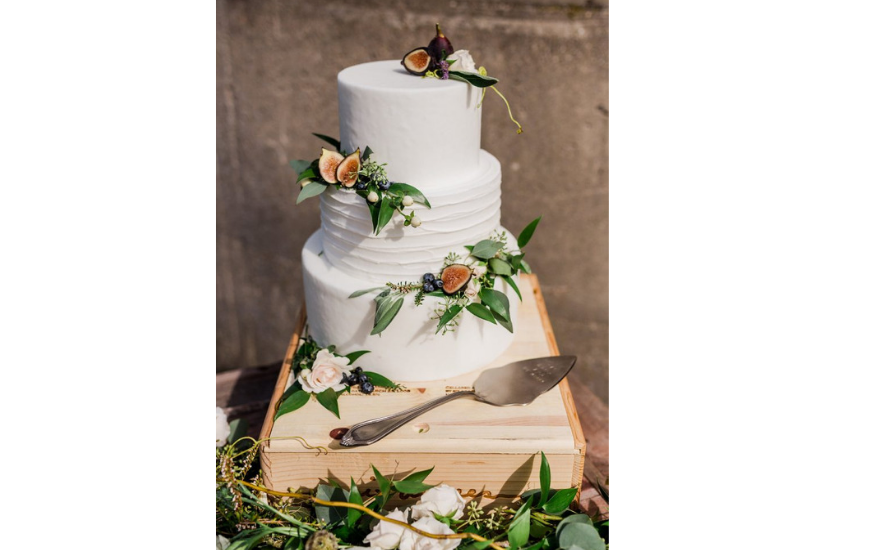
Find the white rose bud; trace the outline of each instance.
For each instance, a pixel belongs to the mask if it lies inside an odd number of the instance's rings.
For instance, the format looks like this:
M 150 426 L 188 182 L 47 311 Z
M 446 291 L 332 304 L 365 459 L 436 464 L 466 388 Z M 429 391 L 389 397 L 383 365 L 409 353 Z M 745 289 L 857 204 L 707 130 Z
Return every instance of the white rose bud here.
M 229 547 L 231 543 L 228 539 L 221 535 L 217 535 L 216 550 L 225 550 Z
M 473 268 L 473 276 L 477 278 L 479 278 L 485 275 L 487 271 L 487 267 L 484 265 L 478 265 Z
M 462 518 L 465 505 L 465 501 L 454 487 L 442 484 L 427 490 L 422 496 L 418 504 L 414 505 L 411 509 L 413 519 L 419 519 L 425 517 L 434 517 L 434 513 L 440 516 L 450 516 L 456 520 Z
M 407 195 L 403 197 L 402 202 L 403 205 L 409 207 L 407 206 L 412 206 L 413 202 L 414 202 L 411 196 Z
M 411 220 L 411 226 L 414 227 L 419 227 L 422 223 L 421 219 L 417 216 L 413 216 Z
M 456 50 L 453 54 L 448 56 L 446 60 L 450 63 L 450 70 L 478 73 L 478 70 L 473 59 L 468 50 Z
M 372 203 L 376 203 L 377 202 L 379 198 L 376 192 L 371 190 L 367 197 L 367 200 Z
M 385 550 L 392 550 L 397 548 L 400 542 L 405 529 L 404 527 L 384 521 L 379 521 L 373 528 L 372 532 L 365 537 L 364 542 L 369 544 L 371 548 L 377 548 Z M 395 510 L 387 514 L 386 517 L 406 523 L 405 511 Z
M 216 407 L 216 447 L 221 447 L 227 443 L 227 439 L 230 434 L 230 429 L 225 412 L 220 407 Z
M 479 294 L 479 290 L 473 278 L 472 278 L 467 284 L 465 290 L 465 294 L 469 299 L 473 300 L 477 298 Z
M 326 349 L 322 349 L 318 353 L 311 369 L 302 369 L 297 378 L 301 385 L 303 390 L 309 393 L 319 393 L 331 387 L 334 391 L 342 391 L 346 386 L 342 382 L 344 373 L 350 373 L 351 367 L 348 358 L 335 356 Z
M 412 531 L 406 530 L 400 540 L 400 550 L 451 550 L 461 545 L 462 539 L 432 539 L 418 534 Z M 432 517 L 423 517 L 412 524 L 412 526 L 426 532 L 433 534 L 453 534 L 454 532 L 450 527 Z

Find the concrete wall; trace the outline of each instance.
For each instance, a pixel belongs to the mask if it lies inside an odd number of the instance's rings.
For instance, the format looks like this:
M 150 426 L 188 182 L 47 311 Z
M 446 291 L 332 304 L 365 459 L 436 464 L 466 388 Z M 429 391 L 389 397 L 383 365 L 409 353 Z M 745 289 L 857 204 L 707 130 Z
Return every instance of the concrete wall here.
M 288 160 L 315 157 L 320 144 L 310 132 L 339 135 L 335 75 L 345 67 L 367 61 L 400 58 L 407 50 L 428 43 L 438 20 L 456 48 L 467 48 L 495 77 L 527 132 L 517 135 L 502 102 L 490 94 L 484 104 L 482 146 L 501 160 L 503 172 L 502 222 L 515 233 L 538 214 L 545 217 L 528 249 L 528 260 L 540 278 L 561 350 L 581 357 L 572 386 L 587 386 L 607 401 L 608 360 L 608 6 L 591 2 L 579 5 L 545 1 L 412 1 L 328 0 L 319 2 L 218 0 L 217 23 L 217 370 L 268 363 L 282 357 L 302 300 L 300 252 L 305 240 L 319 225 L 317 200 L 294 206 L 297 189 Z

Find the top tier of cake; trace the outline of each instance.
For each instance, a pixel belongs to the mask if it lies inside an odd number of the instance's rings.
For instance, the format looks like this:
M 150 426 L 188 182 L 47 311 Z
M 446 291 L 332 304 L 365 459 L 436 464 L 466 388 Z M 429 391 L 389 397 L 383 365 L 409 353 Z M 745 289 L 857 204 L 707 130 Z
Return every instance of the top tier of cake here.
M 347 152 L 370 146 L 378 162 L 387 164 L 387 174 L 392 181 L 408 183 L 417 187 L 430 198 L 431 191 L 472 178 L 480 168 L 481 94 L 479 89 L 459 81 L 415 77 L 405 71 L 397 60 L 366 63 L 346 68 L 338 74 L 340 135 L 342 146 Z

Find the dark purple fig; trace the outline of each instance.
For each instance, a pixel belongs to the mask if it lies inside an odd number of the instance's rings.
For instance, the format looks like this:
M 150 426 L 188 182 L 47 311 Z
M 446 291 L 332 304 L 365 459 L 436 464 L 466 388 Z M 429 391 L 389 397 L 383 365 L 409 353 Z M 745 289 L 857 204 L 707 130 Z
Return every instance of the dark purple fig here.
M 336 177 L 339 183 L 348 188 L 353 187 L 357 182 L 359 172 L 361 168 L 360 155 L 360 148 L 356 152 L 349 155 L 342 160 L 339 164 L 336 171 Z
M 468 266 L 461 264 L 453 264 L 448 266 L 442 271 L 440 279 L 442 282 L 442 289 L 445 294 L 453 294 L 464 288 L 470 280 L 472 272 Z
M 435 64 L 437 64 L 446 57 L 454 53 L 452 45 L 448 38 L 445 37 L 440 28 L 440 24 L 436 23 L 436 36 L 432 39 L 427 48 L 428 53 L 430 54 Z
M 337 183 L 336 172 L 339 164 L 343 161 L 344 157 L 340 153 L 322 148 L 322 152 L 318 166 L 321 177 L 328 183 L 332 184 Z
M 401 63 L 409 73 L 419 76 L 425 75 L 432 65 L 432 58 L 427 49 L 425 48 L 416 48 L 405 55 L 402 60 Z

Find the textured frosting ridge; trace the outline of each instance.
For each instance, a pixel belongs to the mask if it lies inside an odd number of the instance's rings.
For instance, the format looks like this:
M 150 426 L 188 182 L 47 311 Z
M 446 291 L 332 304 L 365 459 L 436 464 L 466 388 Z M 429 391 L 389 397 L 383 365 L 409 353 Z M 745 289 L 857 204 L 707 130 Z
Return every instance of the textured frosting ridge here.
M 414 185 L 427 195 L 451 183 L 468 178 L 479 169 L 480 159 L 481 108 L 477 108 L 482 94 L 480 90 L 463 82 L 416 77 L 407 73 L 397 61 L 380 61 L 348 67 L 338 74 L 340 137 L 343 149 L 349 151 L 370 146 L 379 162 L 387 163 L 387 171 L 391 180 Z
M 321 194 L 321 217 L 324 253 L 328 262 L 336 268 L 353 276 L 377 282 L 383 282 L 417 278 L 424 273 L 436 271 L 448 253 L 486 238 L 500 226 L 501 185 L 501 171 L 499 161 L 486 151 L 480 151 L 478 168 L 472 176 L 426 194 L 432 209 L 415 204 L 412 208 L 422 220 L 420 228 L 404 227 L 402 216 L 396 216 L 378 236 L 373 235 L 369 212 L 361 197 L 351 192 L 332 190 Z

